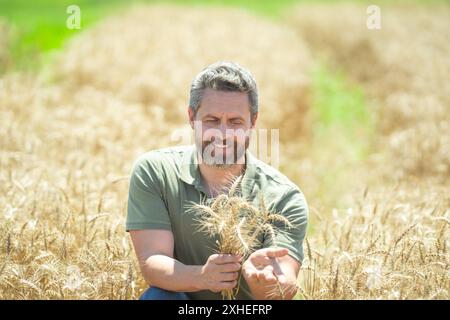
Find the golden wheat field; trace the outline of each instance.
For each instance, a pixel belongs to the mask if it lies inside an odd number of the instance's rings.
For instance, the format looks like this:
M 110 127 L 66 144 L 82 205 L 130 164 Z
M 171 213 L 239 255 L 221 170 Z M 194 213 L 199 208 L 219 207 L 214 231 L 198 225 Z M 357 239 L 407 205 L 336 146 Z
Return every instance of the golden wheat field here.
M 308 200 L 310 213 L 304 260 L 298 281 L 297 299 L 449 299 L 450 281 L 449 227 L 450 221 L 450 45 L 450 6 L 394 6 L 383 9 L 383 29 L 375 32 L 365 29 L 365 8 L 357 5 L 318 5 L 306 4 L 290 9 L 277 21 L 237 9 L 142 5 L 108 17 L 69 40 L 51 63 L 38 73 L 11 71 L 0 75 L 0 299 L 137 299 L 147 287 L 142 277 L 125 224 L 129 177 L 134 159 L 148 150 L 177 144 L 176 130 L 190 134 L 187 118 L 187 106 L 190 81 L 199 70 L 216 60 L 233 60 L 250 69 L 258 81 L 261 109 L 258 126 L 262 128 L 280 128 L 280 170 L 298 184 Z M 348 74 L 351 82 L 361 87 L 370 102 L 370 116 L 376 119 L 367 157 L 358 161 L 348 158 L 338 140 L 339 134 L 318 141 L 314 134 L 314 90 L 313 71 L 323 61 Z M 8 28 L 0 22 L 0 63 L 7 60 Z

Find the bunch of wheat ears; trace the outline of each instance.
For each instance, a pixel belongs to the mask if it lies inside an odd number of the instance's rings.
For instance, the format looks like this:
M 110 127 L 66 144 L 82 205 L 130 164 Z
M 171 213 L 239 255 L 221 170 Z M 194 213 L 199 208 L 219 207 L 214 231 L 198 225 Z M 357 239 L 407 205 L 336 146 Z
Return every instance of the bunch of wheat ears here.
M 271 245 L 276 245 L 276 235 L 285 229 L 275 226 L 276 222 L 283 224 L 285 228 L 289 229 L 293 227 L 293 223 L 283 215 L 270 212 L 267 208 L 262 194 L 259 195 L 259 204 L 257 208 L 240 193 L 241 187 L 242 175 L 233 181 L 227 192 L 206 200 L 200 203 L 191 203 L 189 210 L 195 214 L 198 222 L 198 230 L 212 237 L 217 236 L 219 240 L 215 241 L 217 246 L 216 251 L 221 254 L 229 254 L 240 255 L 245 259 L 262 245 L 260 235 L 264 239 L 268 239 L 267 243 Z M 235 289 L 221 291 L 223 299 L 234 300 L 239 290 L 242 273 L 240 273 L 238 284 Z M 276 289 L 281 290 L 281 286 L 278 284 Z

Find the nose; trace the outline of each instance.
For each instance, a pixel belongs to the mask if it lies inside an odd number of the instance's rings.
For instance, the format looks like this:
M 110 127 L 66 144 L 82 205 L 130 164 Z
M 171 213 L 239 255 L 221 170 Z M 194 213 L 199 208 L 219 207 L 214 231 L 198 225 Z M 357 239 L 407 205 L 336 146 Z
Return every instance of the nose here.
M 219 130 L 221 134 L 221 136 L 220 138 L 228 144 L 231 139 L 232 141 L 233 135 L 232 129 L 228 128 L 226 123 L 222 122 L 219 127 Z

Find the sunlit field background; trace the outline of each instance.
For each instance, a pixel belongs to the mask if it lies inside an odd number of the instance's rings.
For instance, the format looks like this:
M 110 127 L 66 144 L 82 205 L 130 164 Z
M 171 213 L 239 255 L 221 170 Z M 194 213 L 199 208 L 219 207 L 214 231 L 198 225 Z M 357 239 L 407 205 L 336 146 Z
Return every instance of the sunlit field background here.
M 306 196 L 311 211 L 297 299 L 449 299 L 450 277 L 449 233 L 450 209 L 450 5 L 447 1 L 353 2 L 323 1 L 169 1 L 50 1 L 0 0 L 0 299 L 137 299 L 145 288 L 128 234 L 124 230 L 129 173 L 135 159 L 148 150 L 179 144 L 173 132 L 189 131 L 186 112 L 190 82 L 197 72 L 216 60 L 233 60 L 250 69 L 257 79 L 260 92 L 259 128 L 280 129 L 280 170 L 298 185 Z M 66 7 L 76 3 L 81 8 L 81 30 L 66 28 Z M 369 30 L 366 26 L 368 4 L 377 4 L 381 10 L 381 30 Z

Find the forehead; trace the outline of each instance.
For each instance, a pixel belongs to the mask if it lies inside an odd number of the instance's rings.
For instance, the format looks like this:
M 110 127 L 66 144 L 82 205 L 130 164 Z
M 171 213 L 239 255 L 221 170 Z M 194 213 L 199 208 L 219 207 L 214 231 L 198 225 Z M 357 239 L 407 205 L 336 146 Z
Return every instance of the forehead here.
M 244 92 L 224 91 L 213 90 L 208 88 L 204 92 L 201 103 L 200 107 L 198 110 L 199 115 L 210 113 L 209 114 L 221 113 L 245 115 L 250 113 L 249 106 L 248 94 Z

